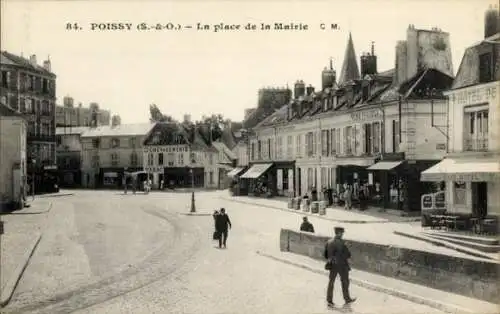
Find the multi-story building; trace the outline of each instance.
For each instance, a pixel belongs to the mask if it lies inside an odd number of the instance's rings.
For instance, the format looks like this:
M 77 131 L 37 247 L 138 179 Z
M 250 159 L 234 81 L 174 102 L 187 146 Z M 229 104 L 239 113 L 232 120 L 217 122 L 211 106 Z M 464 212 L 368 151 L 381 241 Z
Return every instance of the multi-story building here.
M 144 170 L 153 176 L 153 182 L 154 186 L 159 186 L 163 180 L 164 186 L 179 187 L 190 187 L 219 188 L 219 176 L 221 168 L 227 168 L 226 165 L 219 164 L 219 152 L 196 128 L 192 128 L 190 124 L 176 122 L 168 123 L 157 123 L 145 139 L 143 151 Z
M 22 208 L 23 198 L 29 191 L 26 190 L 27 186 L 27 165 L 26 161 L 27 143 L 27 123 L 23 116 L 19 113 L 8 107 L 0 103 L 0 199 L 0 212 L 7 210 L 12 210 Z
M 0 63 L 1 77 L 0 84 L 1 88 L 2 102 L 25 117 L 28 122 L 27 152 L 28 173 L 34 174 L 36 192 L 49 191 L 54 188 L 54 174 L 56 170 L 55 137 L 55 112 L 56 90 L 56 76 L 51 70 L 51 60 L 45 60 L 42 66 L 38 65 L 36 55 L 31 55 L 29 59 L 14 55 L 6 51 L 2 51 Z
M 81 135 L 91 128 L 89 127 L 58 127 L 56 130 L 56 138 L 57 146 L 56 150 L 57 154 L 57 163 L 59 175 L 59 185 L 66 188 L 73 187 L 80 187 L 82 183 L 81 173 L 82 159 L 82 146 Z
M 465 214 L 471 214 L 476 217 L 484 217 L 488 215 L 500 216 L 500 194 L 498 193 L 500 186 L 500 125 L 498 121 L 500 117 L 500 19 L 498 10 L 491 9 L 486 12 L 485 25 L 485 38 L 478 43 L 466 49 L 459 69 L 451 89 L 445 93 L 449 96 L 448 115 L 448 121 L 449 147 L 447 156 L 443 161 L 422 173 L 422 180 L 426 181 L 445 182 L 446 209 L 450 212 Z
M 91 127 L 86 131 L 81 134 L 82 156 L 82 186 L 93 188 L 106 187 L 113 188 L 122 187 L 122 183 L 126 172 L 134 172 L 143 170 L 143 142 L 145 138 L 153 128 L 155 124 L 147 123 L 142 124 L 128 124 Z
M 70 127 L 68 126 L 76 127 L 91 126 L 92 121 L 96 121 L 98 125 L 110 125 L 111 117 L 111 111 L 101 109 L 97 103 L 90 103 L 88 107 L 83 107 L 81 102 L 76 107 L 73 98 L 66 95 L 63 99 L 63 106 L 56 106 L 56 127 Z
M 255 135 L 250 140 L 250 169 L 240 176 L 254 182 L 256 186 L 264 186 L 274 194 L 283 195 L 290 193 L 303 195 L 329 187 L 341 193 L 344 182 L 356 186 L 367 185 L 372 204 L 396 209 L 409 208 L 417 211 L 420 207 L 420 195 L 433 187 L 419 182 L 420 172 L 437 163 L 445 155 L 446 137 L 439 129 L 432 126 L 430 116 L 434 112 L 434 124 L 443 124 L 446 116 L 445 108 L 446 102 L 441 91 L 450 87 L 453 79 L 449 34 L 436 29 L 428 30 L 419 30 L 410 25 L 407 31 L 407 40 L 399 42 L 396 48 L 396 60 L 395 69 L 378 73 L 375 51 L 361 56 L 361 74 L 358 67 L 351 36 L 348 41 L 339 80 L 332 66 L 322 72 L 323 88 L 319 93 L 299 80 L 295 85 L 294 99 L 254 128 Z

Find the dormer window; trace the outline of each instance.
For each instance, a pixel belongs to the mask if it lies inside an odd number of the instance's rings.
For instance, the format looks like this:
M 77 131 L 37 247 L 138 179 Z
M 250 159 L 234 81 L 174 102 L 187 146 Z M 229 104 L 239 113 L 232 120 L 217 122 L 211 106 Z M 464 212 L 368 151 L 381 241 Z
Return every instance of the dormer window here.
M 362 100 L 365 101 L 369 98 L 369 85 L 365 85 L 367 86 L 363 86 L 362 93 Z
M 484 53 L 479 56 L 479 83 L 485 83 L 493 81 L 493 61 L 492 54 L 493 53 L 489 52 L 488 53 Z

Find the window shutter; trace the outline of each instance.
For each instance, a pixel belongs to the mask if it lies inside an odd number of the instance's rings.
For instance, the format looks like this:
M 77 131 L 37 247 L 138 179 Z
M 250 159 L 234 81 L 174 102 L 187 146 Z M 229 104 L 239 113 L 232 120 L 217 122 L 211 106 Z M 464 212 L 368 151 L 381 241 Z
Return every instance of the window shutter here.
M 354 126 L 353 124 L 352 129 L 351 141 L 352 151 L 353 155 L 356 155 L 357 151 L 357 146 L 356 144 L 358 143 L 357 138 L 358 129 L 355 124 Z
M 342 130 L 342 134 L 341 135 L 343 141 L 341 142 L 343 143 L 342 148 L 342 153 L 345 154 L 347 153 L 347 127 L 344 127 Z
M 366 150 L 366 124 L 362 124 L 361 127 L 360 134 L 360 138 L 359 142 L 360 144 L 360 150 L 362 153 L 363 154 L 367 153 Z

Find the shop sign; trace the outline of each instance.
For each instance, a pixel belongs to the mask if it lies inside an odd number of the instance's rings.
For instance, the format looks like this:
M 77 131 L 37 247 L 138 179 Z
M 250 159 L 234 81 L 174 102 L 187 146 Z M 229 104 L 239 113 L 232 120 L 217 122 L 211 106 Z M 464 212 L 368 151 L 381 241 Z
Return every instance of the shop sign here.
M 365 121 L 378 120 L 382 119 L 382 115 L 381 111 L 377 109 L 378 110 L 363 111 L 359 111 L 351 113 L 351 120 L 354 122 Z
M 164 146 L 158 147 L 154 146 L 148 147 L 144 147 L 143 150 L 144 153 L 160 153 L 179 152 L 187 152 L 188 150 L 188 146 L 186 145 L 179 145 L 173 146 Z
M 452 102 L 456 105 L 465 105 L 482 103 L 491 101 L 496 98 L 497 90 L 497 86 L 479 86 L 481 87 L 470 88 L 456 93 L 452 93 L 450 96 Z
M 145 170 L 143 171 L 150 173 L 163 173 L 164 169 L 161 167 L 145 167 Z

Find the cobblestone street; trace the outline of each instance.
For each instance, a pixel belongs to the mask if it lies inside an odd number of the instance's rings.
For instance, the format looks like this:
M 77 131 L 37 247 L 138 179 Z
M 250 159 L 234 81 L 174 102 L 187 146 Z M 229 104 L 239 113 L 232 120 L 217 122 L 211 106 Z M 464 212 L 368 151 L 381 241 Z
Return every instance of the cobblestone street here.
M 257 252 L 279 253 L 279 231 L 281 227 L 298 228 L 300 216 L 266 208 L 236 203 L 220 199 L 221 192 L 200 192 L 196 194 L 197 215 L 188 216 L 190 193 L 160 193 L 124 195 L 117 191 L 76 191 L 74 196 L 53 200 L 53 207 L 48 216 L 47 228 L 43 232 L 42 240 L 17 288 L 13 298 L 5 310 L 9 312 L 56 313 L 321 313 L 333 312 L 326 308 L 324 295 L 327 282 L 326 276 L 260 256 Z M 339 283 L 334 298 L 339 307 L 333 311 L 359 313 L 404 313 L 440 313 L 436 309 L 351 284 L 351 292 L 358 300 L 348 308 L 343 308 Z M 225 206 L 234 225 L 229 234 L 227 249 L 218 249 L 211 239 L 213 228 L 212 211 Z M 310 220 L 324 232 L 328 232 L 333 222 Z

